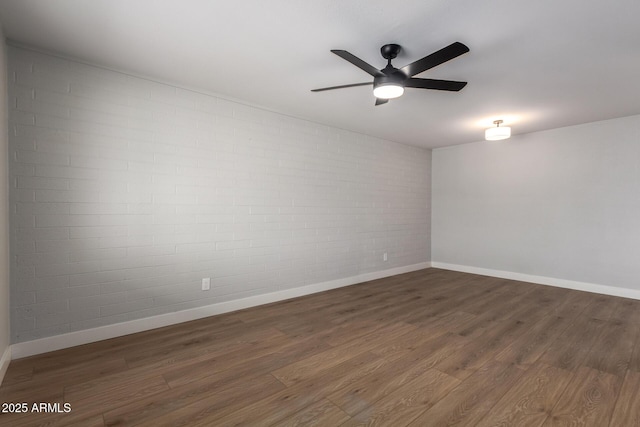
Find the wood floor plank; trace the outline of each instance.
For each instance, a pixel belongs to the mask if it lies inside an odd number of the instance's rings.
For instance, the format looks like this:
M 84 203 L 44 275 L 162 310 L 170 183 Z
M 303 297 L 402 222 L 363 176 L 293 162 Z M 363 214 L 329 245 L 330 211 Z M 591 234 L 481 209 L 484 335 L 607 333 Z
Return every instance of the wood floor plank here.
M 585 309 L 583 313 L 587 317 L 601 320 L 605 321 L 609 320 L 614 313 L 614 311 L 616 308 L 619 298 L 606 295 L 598 295 L 592 298 L 590 303 Z
M 429 409 L 415 419 L 409 426 L 420 427 L 430 425 L 436 426 L 445 425 L 456 425 L 475 426 L 503 396 L 513 385 L 524 372 L 515 366 L 493 361 L 489 361 L 467 379 L 463 381 L 446 396 Z
M 466 338 L 453 333 L 448 332 L 443 334 L 438 333 L 430 336 L 412 333 L 408 334 L 412 340 L 407 340 L 403 337 L 395 341 L 391 341 L 386 345 L 375 348 L 370 351 L 373 353 L 382 356 L 391 361 L 401 358 L 413 361 L 419 360 L 431 363 L 433 366 L 448 357 L 470 341 Z
M 323 371 L 350 359 L 359 354 L 365 352 L 381 345 L 397 336 L 401 336 L 415 329 L 413 325 L 398 323 L 377 330 L 358 339 L 316 354 L 312 356 L 273 371 L 272 374 L 282 382 L 288 386 L 312 377 Z
M 618 298 L 612 315 L 609 320 L 612 321 L 628 322 L 628 323 L 636 325 L 640 325 L 640 300 L 634 300 L 626 298 Z
M 0 426 L 17 427 L 32 427 L 36 426 L 57 427 L 103 427 L 105 426 L 102 414 L 88 416 L 84 414 L 75 414 L 72 412 L 64 415 L 48 413 L 34 413 L 28 418 L 16 418 L 13 413 L 5 418 L 4 414 L 0 415 Z
M 548 426 L 561 426 L 574 425 L 600 427 L 608 425 L 616 402 L 622 381 L 619 377 L 601 372 L 587 367 L 580 367 L 576 372 L 572 380 L 568 385 L 543 425 Z
M 575 371 L 582 365 L 592 346 L 597 338 L 600 334 L 600 330 L 606 322 L 601 320 L 588 317 L 584 315 L 579 315 L 574 322 L 559 335 L 540 358 L 539 362 L 560 368 Z
M 277 422 L 277 427 L 289 427 L 340 426 L 351 418 L 335 405 L 326 399 L 323 399 L 312 404 L 298 412 L 288 417 Z
M 28 402 L 33 397 L 38 396 L 39 401 L 50 402 L 56 402 L 63 401 L 64 393 L 64 383 L 60 382 L 56 383 L 39 383 L 39 385 L 34 386 L 27 382 L 22 382 L 6 386 L 4 384 L 0 389 L 0 402 Z
M 73 413 L 73 411 L 67 414 L 56 414 L 48 413 L 34 414 L 30 419 L 14 420 L 7 424 L 7 426 L 16 427 L 31 427 L 35 426 L 58 427 L 101 427 L 105 426 L 102 414 L 96 415 L 89 415 L 82 413 Z M 0 423 L 0 425 L 5 425 Z
M 501 352 L 496 355 L 495 359 L 500 361 L 513 363 L 523 367 L 535 363 L 548 348 L 552 343 L 569 325 L 571 321 L 570 319 L 554 315 L 549 315 L 535 323 L 521 334 Z
M 212 359 L 199 360 L 191 364 L 183 364 L 176 368 L 169 367 L 163 371 L 163 376 L 172 388 L 211 375 L 218 375 L 222 372 L 234 370 L 243 372 L 247 369 L 262 373 L 271 371 L 330 348 L 328 344 L 312 339 L 294 341 L 286 339 L 277 339 L 260 346 L 248 354 L 243 351 L 228 353 Z
M 594 294 L 576 291 L 574 292 L 567 292 L 564 294 L 564 298 L 560 297 L 562 299 L 561 303 L 554 308 L 554 314 L 559 316 L 566 317 L 570 319 L 574 319 L 584 312 L 586 308 L 592 301 Z
M 384 357 L 388 360 L 392 360 L 403 356 L 430 341 L 445 334 L 441 332 L 432 335 L 421 330 L 413 330 L 399 337 L 395 337 L 371 349 L 371 352 Z
M 532 324 L 553 315 L 553 310 L 562 302 L 550 296 L 550 292 L 546 289 L 542 289 L 538 288 L 537 290 L 525 295 L 521 300 L 514 302 L 515 306 L 504 319 L 519 320 L 529 324 Z
M 368 375 L 383 365 L 380 360 L 369 353 L 364 353 L 339 365 L 330 371 L 313 378 L 297 383 L 280 392 L 274 394 L 269 397 L 248 405 L 229 415 L 220 418 L 217 414 L 200 420 L 193 425 L 197 426 L 224 425 L 272 425 L 289 416 L 324 398 L 332 392 L 348 386 L 359 379 Z
M 133 376 L 125 380 L 119 379 L 112 381 L 106 381 L 87 387 L 84 384 L 76 385 L 66 388 L 64 396 L 66 402 L 68 402 L 74 407 L 84 408 L 85 411 L 92 407 L 99 408 L 102 413 L 114 407 L 128 403 L 135 399 L 139 399 L 159 392 L 168 390 L 169 387 L 162 376 L 154 373 L 153 375 Z
M 341 299 L 335 299 L 336 290 L 332 290 L 298 298 L 295 298 L 241 310 L 236 313 L 237 318 L 241 319 L 245 324 L 250 324 L 254 322 L 264 322 L 267 320 L 279 320 L 294 314 L 318 310 L 325 310 L 347 301 L 352 304 L 359 299 L 365 299 L 369 296 L 372 297 L 379 296 L 383 292 L 365 292 L 373 289 L 375 285 L 374 281 L 356 285 L 341 290 Z M 402 281 L 399 277 L 395 277 L 394 283 Z M 369 288 L 362 292 L 364 287 Z
M 476 315 L 460 311 L 454 311 L 442 316 L 424 318 L 410 323 L 418 326 L 422 334 L 430 334 L 433 336 L 437 336 L 447 332 L 458 333 L 466 328 L 471 324 L 475 323 Z
M 248 332 L 244 325 L 240 331 L 234 329 L 226 330 L 224 335 L 218 334 L 209 334 L 205 336 L 198 336 L 191 339 L 175 342 L 132 354 L 128 354 L 124 357 L 128 366 L 132 368 L 149 365 L 168 360 L 178 360 L 185 357 L 195 357 L 202 354 L 224 354 L 239 349 L 247 349 L 258 344 L 284 337 L 282 332 L 270 327 L 256 327 Z
M 406 426 L 418 416 L 443 398 L 460 383 L 460 380 L 445 374 L 435 369 L 430 369 L 413 380 L 377 401 L 370 406 L 354 416 L 342 426 L 371 426 L 375 425 Z
M 1 399 L 0 402 L 5 403 L 28 403 L 27 412 L 22 412 L 18 413 L 14 412 L 0 413 L 0 426 L 21 427 L 31 427 L 35 425 L 47 425 L 51 423 L 55 416 L 54 414 L 46 413 L 37 413 L 31 411 L 32 406 L 35 401 L 29 401 L 29 399 L 13 400 L 9 400 Z M 50 403 L 63 403 L 63 398 L 45 402 Z
M 640 372 L 640 300 L 623 299 L 621 298 L 610 320 L 612 322 L 620 322 L 624 328 L 635 330 L 635 340 L 634 349 L 628 364 L 628 369 L 636 372 Z M 626 339 L 633 339 L 632 336 Z M 628 332 L 632 335 L 634 332 Z
M 456 353 L 445 359 L 436 365 L 439 370 L 463 380 L 471 375 L 513 341 L 513 339 L 525 330 L 526 326 L 524 322 L 518 320 L 514 321 L 505 321 L 497 324 L 492 328 L 487 329 L 483 334 L 472 340 Z
M 35 372 L 43 372 L 67 367 L 71 364 L 76 365 L 83 363 L 98 363 L 111 357 L 121 357 L 125 354 L 129 355 L 138 351 L 144 351 L 159 344 L 164 344 L 173 339 L 187 339 L 193 334 L 222 333 L 228 328 L 242 326 L 241 322 L 226 314 L 192 321 L 177 325 L 173 325 L 152 330 L 74 347 L 18 360 L 18 364 L 25 364 L 34 367 Z
M 482 284 L 474 283 L 470 278 L 467 286 L 463 286 L 457 289 L 465 289 L 461 292 L 447 295 L 449 296 L 438 303 L 427 306 L 411 317 L 411 320 L 406 320 L 412 323 L 420 321 L 424 319 L 445 315 L 453 311 L 464 311 L 465 304 L 475 301 L 475 299 L 483 294 L 491 292 L 494 287 L 484 286 Z
M 49 387 L 53 384 L 63 384 L 68 387 L 69 386 L 81 383 L 91 380 L 97 380 L 101 378 L 107 377 L 113 374 L 125 372 L 128 368 L 124 359 L 116 357 L 96 363 L 84 364 L 78 366 L 70 365 L 65 369 L 59 369 L 35 375 L 29 380 L 16 383 L 16 389 L 23 389 L 27 393 L 31 390 L 36 390 L 43 387 Z
M 595 341 L 585 360 L 584 365 L 600 371 L 609 373 L 624 378 L 628 368 L 638 333 L 638 325 L 627 324 L 621 321 L 609 321 L 600 329 L 600 334 Z
M 636 341 L 632 355 L 630 360 L 629 363 L 628 369 L 633 371 L 636 372 L 640 372 L 640 331 L 639 331 L 636 337 Z
M 298 338 L 313 335 L 315 335 L 335 329 L 335 324 L 327 317 L 325 313 L 319 313 L 313 316 L 300 316 L 300 323 L 294 323 L 289 320 L 291 319 L 285 319 L 279 322 L 273 323 L 273 327 L 292 338 Z
M 331 329 L 316 334 L 317 338 L 322 340 L 334 347 L 342 345 L 382 328 L 385 324 L 381 324 L 367 321 L 355 321 L 344 324 L 336 325 Z
M 459 308 L 462 310 L 479 316 L 488 313 L 507 316 L 517 306 L 517 301 L 526 298 L 528 293 L 532 292 L 532 288 L 527 288 L 519 292 L 511 287 L 507 286 L 508 281 L 504 280 L 499 282 L 499 287 L 476 297 Z M 490 310 L 490 308 L 494 308 L 498 306 L 506 308 L 499 312 L 495 310 Z
M 27 381 L 33 378 L 33 366 L 16 364 L 14 365 L 12 362 L 12 369 L 7 371 L 2 381 L 2 385 L 6 386 L 13 385 L 20 382 Z
M 222 385 L 214 378 L 206 378 L 201 381 L 194 382 L 115 408 L 104 413 L 104 419 L 107 426 L 134 425 L 154 427 L 162 424 L 187 425 L 213 414 L 220 416 L 234 412 L 246 405 L 246 400 L 260 400 L 284 389 L 285 386 L 268 373 L 258 377 L 239 378 L 228 384 Z
M 334 323 L 339 324 L 361 320 L 380 322 L 389 318 L 389 313 L 398 309 L 399 306 L 404 305 L 413 301 L 414 296 L 410 294 L 402 294 L 404 295 L 394 296 L 387 298 L 375 305 L 367 305 L 358 309 L 348 309 L 333 315 L 332 315 Z
M 625 426 L 640 426 L 640 405 L 638 401 L 640 394 L 640 372 L 628 371 L 625 378 L 609 425 L 610 427 Z
M 403 385 L 414 380 L 428 370 L 433 368 L 436 364 L 461 348 L 465 342 L 464 338 L 451 334 L 446 334 L 418 346 L 415 350 L 404 353 L 401 357 L 393 359 L 381 369 L 370 375 L 366 376 L 350 385 L 329 395 L 329 399 L 350 415 L 355 415 L 361 412 L 382 398 L 390 394 Z M 385 353 L 385 359 L 389 361 L 389 355 Z
M 374 322 L 378 323 L 400 322 L 398 321 L 409 323 L 404 320 L 412 318 L 412 313 L 424 307 L 429 305 L 429 298 L 424 298 L 420 295 L 417 295 L 402 302 L 393 304 L 380 310 L 372 310 L 367 318 Z
M 533 427 L 542 425 L 559 398 L 573 377 L 572 373 L 555 367 L 539 364 L 530 368 L 513 387 L 508 390 L 502 398 L 477 425 L 477 427 L 504 426 Z

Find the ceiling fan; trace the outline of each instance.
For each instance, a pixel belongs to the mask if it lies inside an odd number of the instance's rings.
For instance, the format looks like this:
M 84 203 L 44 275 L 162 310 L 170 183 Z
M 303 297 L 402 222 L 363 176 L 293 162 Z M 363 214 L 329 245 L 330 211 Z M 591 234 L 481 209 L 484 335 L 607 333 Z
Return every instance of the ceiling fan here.
M 356 66 L 374 77 L 373 82 L 359 83 L 314 89 L 311 92 L 315 92 L 369 85 L 373 85 L 373 92 L 376 99 L 375 106 L 385 104 L 391 99 L 401 96 L 404 92 L 404 88 L 415 88 L 451 91 L 459 91 L 466 86 L 467 82 L 418 78 L 412 77 L 418 74 L 457 57 L 469 51 L 467 46 L 459 42 L 454 43 L 399 69 L 392 66 L 391 60 L 397 57 L 402 47 L 397 44 L 387 44 L 381 47 L 381 54 L 388 62 L 386 67 L 379 70 L 350 53 L 344 50 L 330 50 L 335 54 Z

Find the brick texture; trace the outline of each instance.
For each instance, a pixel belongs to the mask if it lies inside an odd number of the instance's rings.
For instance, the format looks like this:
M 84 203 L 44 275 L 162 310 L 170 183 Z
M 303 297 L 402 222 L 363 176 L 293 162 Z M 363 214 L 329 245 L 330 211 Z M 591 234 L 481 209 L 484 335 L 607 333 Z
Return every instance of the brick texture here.
M 10 165 L 12 342 L 19 342 L 291 288 L 430 260 L 430 151 L 325 126 L 219 98 L 11 46 L 8 50 Z M 201 278 L 211 277 L 211 291 L 200 291 Z

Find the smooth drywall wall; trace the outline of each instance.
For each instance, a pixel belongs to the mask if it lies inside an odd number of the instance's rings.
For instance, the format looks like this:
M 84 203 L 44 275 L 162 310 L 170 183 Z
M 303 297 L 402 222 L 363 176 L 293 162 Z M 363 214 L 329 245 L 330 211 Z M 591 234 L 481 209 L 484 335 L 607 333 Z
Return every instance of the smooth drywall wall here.
M 9 45 L 11 153 L 12 263 L 12 341 L 20 342 L 354 276 L 430 261 L 430 151 L 332 128 L 214 97 Z M 201 279 L 211 277 L 211 291 L 201 291 Z
M 6 76 L 6 63 L 5 42 L 1 27 L 0 29 L 0 383 L 2 382 L 3 372 L 8 362 L 8 352 L 10 341 L 9 321 L 10 317 L 9 294 L 9 203 L 8 148 L 7 113 L 8 102 Z
M 481 142 L 434 150 L 433 155 L 432 239 L 432 261 L 444 263 L 554 278 L 638 290 L 640 283 L 640 116 L 633 116 L 517 136 L 505 141 Z

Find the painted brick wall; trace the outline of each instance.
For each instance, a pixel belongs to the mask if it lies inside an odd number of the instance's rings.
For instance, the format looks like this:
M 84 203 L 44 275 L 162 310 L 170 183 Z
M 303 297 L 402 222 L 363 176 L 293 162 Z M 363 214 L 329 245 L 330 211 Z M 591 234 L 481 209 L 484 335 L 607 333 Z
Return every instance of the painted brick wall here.
M 19 342 L 316 283 L 430 260 L 430 151 L 332 128 L 203 94 L 11 46 L 9 50 L 11 259 L 12 341 Z M 200 280 L 211 276 L 211 291 L 200 291 Z M 383 263 L 382 253 L 388 252 L 389 260 Z

